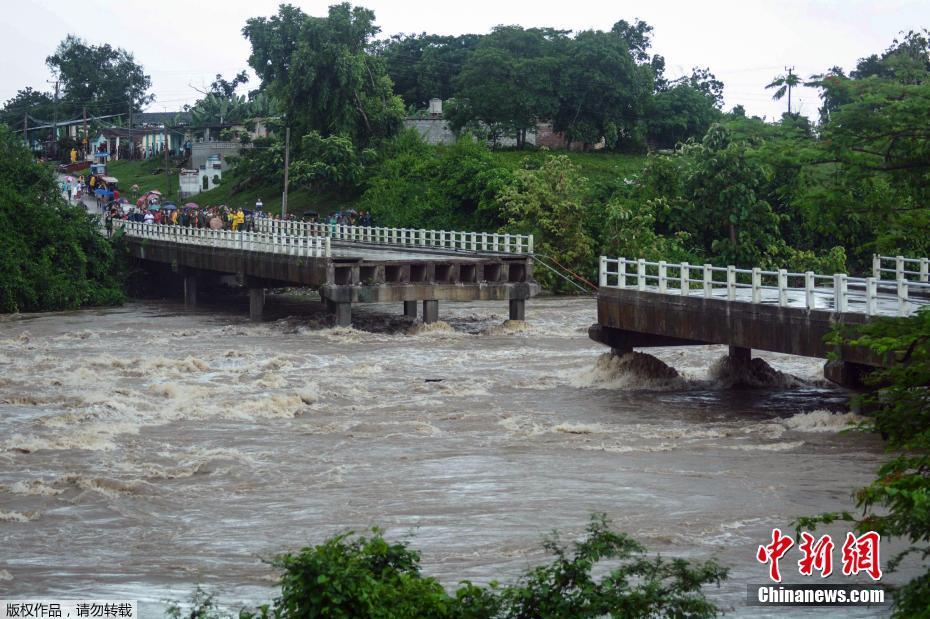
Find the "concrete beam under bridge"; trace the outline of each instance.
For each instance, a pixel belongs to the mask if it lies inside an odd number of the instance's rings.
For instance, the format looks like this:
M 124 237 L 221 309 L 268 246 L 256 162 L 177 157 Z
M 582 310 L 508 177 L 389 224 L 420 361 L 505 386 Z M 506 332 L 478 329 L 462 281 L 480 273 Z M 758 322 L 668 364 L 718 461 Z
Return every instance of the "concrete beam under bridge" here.
M 890 357 L 877 355 L 864 348 L 827 344 L 825 338 L 838 324 L 864 324 L 869 319 L 863 315 L 802 308 L 740 302 L 717 298 L 672 295 L 631 289 L 601 288 L 598 295 L 598 323 L 589 328 L 589 337 L 621 353 L 637 348 L 717 344 L 728 345 L 731 362 L 748 365 L 753 349 L 826 359 L 830 354 L 836 354 L 837 360 L 828 362 L 823 373 L 828 380 L 849 388 L 863 388 L 863 377 L 873 368 L 890 366 Z

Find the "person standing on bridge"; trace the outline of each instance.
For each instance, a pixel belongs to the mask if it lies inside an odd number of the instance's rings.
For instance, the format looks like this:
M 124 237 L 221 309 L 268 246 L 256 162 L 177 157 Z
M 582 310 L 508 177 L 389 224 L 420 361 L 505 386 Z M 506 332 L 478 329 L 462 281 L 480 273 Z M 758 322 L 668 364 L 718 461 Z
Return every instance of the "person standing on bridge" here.
M 256 202 L 255 205 L 255 211 L 258 212 L 262 212 L 263 208 L 263 203 L 260 197 Z
M 245 219 L 244 213 L 241 207 L 239 207 L 233 216 L 232 221 L 232 230 L 237 231 L 239 226 L 244 223 Z

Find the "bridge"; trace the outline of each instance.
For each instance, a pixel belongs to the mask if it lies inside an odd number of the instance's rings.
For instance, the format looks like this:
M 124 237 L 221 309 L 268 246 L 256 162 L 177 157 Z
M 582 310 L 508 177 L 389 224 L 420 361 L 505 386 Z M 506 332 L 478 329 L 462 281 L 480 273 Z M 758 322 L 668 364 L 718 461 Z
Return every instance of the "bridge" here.
M 439 301 L 508 300 L 510 320 L 525 320 L 525 300 L 540 292 L 532 274 L 533 237 L 521 235 L 354 226 L 265 219 L 257 221 L 255 230 L 235 231 L 118 221 L 113 222 L 125 234 L 131 254 L 137 259 L 170 265 L 183 278 L 185 304 L 196 305 L 199 279 L 207 272 L 235 275 L 249 290 L 250 316 L 254 321 L 262 318 L 266 288 L 292 286 L 315 288 L 333 312 L 338 326 L 350 326 L 352 303 L 402 302 L 404 314 L 416 318 L 418 303 L 422 303 L 422 320 L 428 323 L 438 321 Z
M 862 377 L 874 367 L 886 367 L 891 360 L 861 348 L 826 344 L 824 338 L 838 324 L 860 325 L 878 316 L 909 316 L 930 302 L 927 259 L 875 256 L 872 277 L 861 278 L 840 274 L 823 274 L 738 268 L 601 257 L 599 273 L 598 322 L 590 327 L 588 336 L 620 353 L 647 347 L 719 344 L 728 345 L 731 363 L 749 364 L 752 349 L 821 358 L 835 352 L 838 358 L 825 364 L 825 378 L 848 387 L 862 387 Z

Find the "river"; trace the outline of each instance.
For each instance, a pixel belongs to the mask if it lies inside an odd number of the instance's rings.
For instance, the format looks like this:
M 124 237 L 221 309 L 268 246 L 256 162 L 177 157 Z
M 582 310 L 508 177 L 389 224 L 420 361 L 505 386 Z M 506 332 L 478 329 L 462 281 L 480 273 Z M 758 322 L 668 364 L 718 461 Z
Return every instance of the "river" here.
M 774 368 L 791 375 L 770 389 L 733 389 L 713 369 L 724 347 L 659 348 L 649 352 L 681 372 L 681 378 L 664 379 L 640 365 L 619 363 L 585 335 L 596 314 L 592 298 L 538 298 L 527 304 L 528 325 L 506 323 L 506 303 L 440 304 L 440 324 L 410 326 L 398 306 L 355 306 L 356 329 L 330 328 L 319 303 L 280 294 L 269 298 L 266 323 L 248 323 L 243 301 L 230 301 L 189 312 L 174 302 L 135 302 L 119 308 L 0 317 L 0 589 L 6 597 L 103 598 L 139 599 L 146 616 L 158 616 L 164 599 L 185 599 L 198 582 L 217 593 L 225 605 L 271 600 L 276 573 L 261 559 L 321 541 L 333 533 L 379 525 L 393 539 L 406 539 L 421 552 L 424 571 L 452 587 L 459 580 L 508 580 L 546 558 L 539 547 L 543 535 L 556 528 L 569 539 L 582 530 L 592 512 L 606 512 L 617 527 L 663 555 L 716 559 L 733 570 L 724 587 L 708 589 L 714 599 L 735 616 L 760 614 L 745 605 L 746 583 L 764 583 L 768 571 L 754 559 L 756 547 L 797 516 L 851 507 L 851 491 L 869 481 L 885 455 L 876 436 L 838 432 L 855 417 L 841 412 L 847 394 L 822 382 L 820 360 L 762 353 Z M 801 582 L 791 554 L 781 564 L 788 581 Z M 801 609 L 779 609 L 770 616 L 802 616 Z M 836 616 L 871 616 L 875 612 L 841 610 Z

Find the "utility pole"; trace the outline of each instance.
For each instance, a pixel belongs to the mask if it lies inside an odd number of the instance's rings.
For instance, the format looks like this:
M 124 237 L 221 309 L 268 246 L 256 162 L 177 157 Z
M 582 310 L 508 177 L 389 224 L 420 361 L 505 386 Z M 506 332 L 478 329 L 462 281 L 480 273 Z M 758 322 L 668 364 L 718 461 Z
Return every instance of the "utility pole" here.
M 57 130 L 58 112 L 59 88 L 60 80 L 55 80 L 54 83 L 55 87 L 54 102 L 53 131 L 53 151 L 55 156 L 57 157 L 58 151 L 58 134 Z M 52 83 L 51 80 L 47 80 L 48 83 Z
M 791 113 L 791 105 L 792 85 L 793 71 L 794 67 L 785 67 L 788 74 L 787 80 L 788 90 L 788 110 L 789 116 Z
M 28 112 L 24 112 L 23 127 L 24 140 L 27 146 L 29 146 L 28 133 Z M 30 146 L 30 150 L 32 150 L 31 148 Z M 34 151 L 33 154 L 34 156 Z
M 133 160 L 134 156 L 134 143 L 132 134 L 133 120 L 133 103 L 131 98 L 129 104 L 129 146 L 130 160 Z
M 86 157 L 87 148 L 89 144 L 87 126 L 87 121 L 86 106 L 83 106 L 82 110 L 83 122 L 83 147 L 84 157 Z
M 165 142 L 164 146 L 165 154 L 165 168 L 166 188 L 166 192 L 165 197 L 167 198 L 171 186 L 170 179 L 169 168 L 169 164 L 168 141 L 169 137 L 167 121 L 165 121 Z
M 290 131 L 290 127 L 285 128 L 285 158 L 284 181 L 284 189 L 282 203 L 281 214 L 282 218 L 286 217 L 287 213 L 288 188 L 289 182 L 289 153 Z

